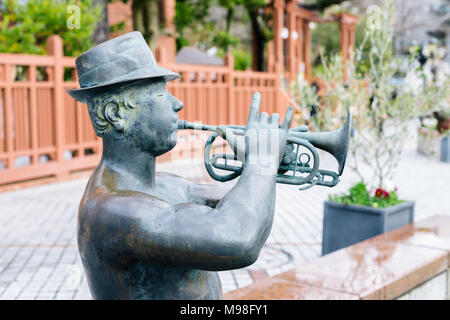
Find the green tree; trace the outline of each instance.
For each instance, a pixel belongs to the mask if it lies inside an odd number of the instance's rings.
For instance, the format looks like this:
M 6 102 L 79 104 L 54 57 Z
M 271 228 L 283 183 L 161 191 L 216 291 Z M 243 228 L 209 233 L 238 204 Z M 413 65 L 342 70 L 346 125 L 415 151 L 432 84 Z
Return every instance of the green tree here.
M 322 59 L 324 58 L 328 60 L 332 59 L 335 55 L 340 53 L 340 40 L 339 36 L 340 32 L 338 22 L 326 23 L 317 24 L 311 33 L 311 59 L 313 67 L 313 75 L 316 76 L 323 71 Z M 365 37 L 367 21 L 367 16 L 362 16 L 358 24 L 356 24 L 355 33 L 355 47 L 358 47 L 363 41 Z M 365 46 L 363 49 L 361 60 L 358 66 L 362 72 L 367 72 L 369 61 L 367 60 L 369 47 Z
M 259 71 L 264 71 L 264 55 L 266 43 L 273 37 L 273 31 L 271 27 L 271 23 L 273 16 L 271 11 L 264 10 L 271 1 L 265 0 L 250 0 L 248 1 L 244 1 L 244 6 L 250 19 L 252 34 L 252 69 Z
M 93 34 L 92 35 L 92 40 L 95 45 L 96 45 L 103 42 L 108 40 L 109 38 L 109 33 L 110 27 L 108 21 L 108 0 L 93 0 L 93 4 L 99 6 L 101 11 L 100 18 L 96 25 L 96 27 Z
M 161 0 L 133 0 L 131 7 L 132 11 L 132 15 L 133 29 L 141 32 L 144 38 L 149 45 L 149 46 L 153 51 L 156 47 L 156 42 L 161 31 L 161 19 L 162 13 Z M 120 24 L 112 27 L 119 30 L 124 26 Z M 120 0 L 124 3 L 128 3 L 128 0 Z M 114 0 L 108 0 L 108 2 L 112 2 Z
M 240 40 L 231 34 L 231 28 L 235 11 L 237 7 L 243 8 L 248 15 L 252 31 L 252 54 L 253 68 L 257 70 L 263 70 L 264 66 L 264 53 L 265 45 L 272 36 L 270 25 L 271 14 L 267 13 L 266 7 L 271 2 L 268 0 L 182 0 L 176 2 L 176 11 L 175 24 L 178 35 L 177 43 L 179 48 L 189 43 L 186 32 L 188 30 L 192 30 L 196 35 L 200 34 L 200 38 L 217 46 L 225 52 L 229 52 L 229 47 L 235 47 L 239 44 Z M 217 30 L 215 24 L 208 21 L 208 10 L 213 5 L 223 7 L 226 11 L 225 30 Z M 206 34 L 209 38 L 201 35 Z
M 327 8 L 333 5 L 337 5 L 340 4 L 346 0 L 315 0 L 313 1 L 307 1 L 307 3 L 302 4 L 303 7 L 309 10 L 319 11 L 323 11 Z
M 174 22 L 177 33 L 177 49 L 189 45 L 188 34 L 190 31 L 198 35 L 200 39 L 204 39 L 206 34 L 210 34 L 214 32 L 214 24 L 206 21 L 209 9 L 212 3 L 212 0 L 178 0 L 175 7 L 176 11 Z
M 47 38 L 55 34 L 62 36 L 63 42 L 64 54 L 68 56 L 77 56 L 92 47 L 92 41 L 91 37 L 100 18 L 100 6 L 93 6 L 93 0 L 81 0 L 77 1 L 63 0 L 56 2 L 52 0 L 39 0 L 29 1 L 24 4 L 16 0 L 6 0 L 0 9 L 0 52 L 17 53 L 46 54 L 45 47 Z
M 243 4 L 246 1 L 240 0 L 218 0 L 218 4 L 226 10 L 225 25 L 225 29 L 218 32 L 214 38 L 214 42 L 225 52 L 228 53 L 230 46 L 235 47 L 239 43 L 239 39 L 231 34 L 231 28 L 235 10 L 236 7 Z
M 135 31 L 140 31 L 151 49 L 154 50 L 156 46 L 156 42 L 160 32 L 160 4 L 158 0 L 133 0 L 132 5 L 132 13 L 133 27 Z M 124 3 L 128 2 L 125 0 Z

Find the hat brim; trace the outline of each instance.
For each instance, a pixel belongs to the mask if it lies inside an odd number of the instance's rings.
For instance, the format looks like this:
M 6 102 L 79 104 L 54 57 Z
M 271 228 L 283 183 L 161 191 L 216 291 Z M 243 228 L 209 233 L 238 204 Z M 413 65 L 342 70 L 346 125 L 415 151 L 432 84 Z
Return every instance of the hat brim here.
M 141 75 L 137 77 L 133 77 L 109 82 L 98 85 L 85 88 L 73 89 L 69 89 L 65 91 L 76 100 L 83 103 L 87 103 L 87 98 L 94 93 L 104 91 L 108 87 L 139 80 L 163 77 L 166 82 L 174 80 L 180 77 L 179 74 L 162 67 L 157 66 L 148 72 L 147 75 Z

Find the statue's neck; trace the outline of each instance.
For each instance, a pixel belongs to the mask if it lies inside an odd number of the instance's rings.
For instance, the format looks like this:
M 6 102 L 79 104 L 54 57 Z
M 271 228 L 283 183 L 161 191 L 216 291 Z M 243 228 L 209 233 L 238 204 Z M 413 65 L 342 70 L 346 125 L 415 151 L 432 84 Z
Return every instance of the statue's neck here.
M 134 147 L 122 140 L 116 140 L 109 138 L 103 138 L 103 146 L 102 163 L 109 169 L 118 174 L 118 182 L 121 186 L 121 188 L 152 190 L 155 186 L 155 168 L 156 158 L 152 155 L 139 149 Z

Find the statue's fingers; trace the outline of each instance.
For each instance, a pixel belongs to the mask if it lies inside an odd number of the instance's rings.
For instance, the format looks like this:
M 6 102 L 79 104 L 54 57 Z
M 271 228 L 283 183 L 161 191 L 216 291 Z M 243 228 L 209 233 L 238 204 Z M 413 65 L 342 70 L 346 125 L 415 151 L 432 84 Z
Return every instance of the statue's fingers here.
M 287 143 L 285 148 L 284 155 L 288 155 L 289 153 L 293 152 L 294 148 L 294 145 L 291 143 Z
M 260 123 L 267 124 L 269 121 L 269 117 L 268 113 L 264 112 L 263 111 L 260 115 L 259 120 Z
M 258 120 L 259 111 L 261 98 L 261 94 L 259 92 L 255 92 L 253 96 L 249 112 L 248 120 L 247 124 L 252 123 Z
M 216 130 L 219 135 L 225 140 L 227 141 L 227 142 L 233 150 L 236 150 L 237 148 L 237 137 L 233 132 L 231 128 L 223 126 L 218 126 Z
M 279 126 L 280 115 L 277 113 L 273 113 L 275 114 L 272 114 L 270 118 L 270 122 L 272 125 L 274 127 L 278 128 Z
M 282 127 L 282 129 L 289 129 L 290 126 L 293 118 L 294 113 L 294 109 L 290 106 L 289 106 L 286 112 L 285 118 Z
M 282 159 L 282 164 L 287 165 L 293 163 L 296 159 L 296 153 L 292 152 L 289 153 L 284 155 Z
M 221 125 L 217 126 L 216 131 L 223 139 L 226 139 L 226 128 L 223 126 L 219 126 Z
M 301 132 L 307 132 L 308 130 L 308 126 L 304 125 L 300 125 L 300 126 L 295 127 L 291 129 L 290 130 L 290 131 Z

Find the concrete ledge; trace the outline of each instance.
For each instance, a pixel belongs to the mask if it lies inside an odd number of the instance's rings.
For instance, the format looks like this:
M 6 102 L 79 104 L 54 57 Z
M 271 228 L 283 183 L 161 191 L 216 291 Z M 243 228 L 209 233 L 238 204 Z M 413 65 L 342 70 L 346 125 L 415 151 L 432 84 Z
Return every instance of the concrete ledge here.
M 249 286 L 225 294 L 224 299 L 360 299 L 439 299 L 450 298 L 450 277 L 448 272 L 450 259 L 450 217 L 442 216 L 435 216 L 428 219 L 411 224 L 337 251 L 305 264 L 296 266 L 295 268 L 276 277 L 259 281 Z

